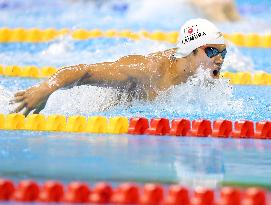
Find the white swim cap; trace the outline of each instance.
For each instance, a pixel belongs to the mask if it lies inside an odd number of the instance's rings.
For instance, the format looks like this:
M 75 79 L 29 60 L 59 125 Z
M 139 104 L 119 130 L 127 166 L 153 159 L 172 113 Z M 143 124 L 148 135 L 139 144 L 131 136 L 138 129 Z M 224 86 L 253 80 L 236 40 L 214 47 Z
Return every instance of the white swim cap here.
M 225 42 L 224 38 L 222 34 L 214 24 L 207 20 L 198 18 L 199 19 L 193 19 L 189 20 L 186 22 L 184 24 L 181 28 L 179 34 L 179 39 L 177 45 L 177 50 L 175 56 L 175 57 L 180 58 L 188 56 L 193 50 L 207 44 L 224 44 Z

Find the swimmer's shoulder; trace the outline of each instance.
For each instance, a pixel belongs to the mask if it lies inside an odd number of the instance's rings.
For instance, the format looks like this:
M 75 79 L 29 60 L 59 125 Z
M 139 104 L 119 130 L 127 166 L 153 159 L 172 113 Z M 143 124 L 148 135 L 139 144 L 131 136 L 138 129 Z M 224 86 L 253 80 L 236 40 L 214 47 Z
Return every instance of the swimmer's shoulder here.
M 137 70 L 146 74 L 146 76 L 152 75 L 161 76 L 166 72 L 170 63 L 170 61 L 176 50 L 175 48 L 172 49 L 170 49 L 162 51 L 154 52 L 147 55 L 128 55 L 121 58 L 117 61 L 119 66 L 120 65 L 129 65 L 133 64 L 133 66 L 137 65 L 141 68 Z
M 122 63 L 128 64 L 132 63 L 136 63 L 140 62 L 145 63 L 153 63 L 157 62 L 157 63 L 169 60 L 172 55 L 174 55 L 176 49 L 174 48 L 172 49 L 170 49 L 162 51 L 154 52 L 147 55 L 128 55 L 120 58 L 117 62 Z
M 173 49 L 168 49 L 163 51 L 157 52 L 152 54 L 152 57 L 158 62 L 160 66 L 159 67 L 163 70 L 164 70 L 166 66 L 167 68 L 172 60 L 172 56 L 173 57 L 176 51 L 176 48 L 171 48 Z
M 161 57 L 158 57 L 161 55 L 160 52 L 156 52 L 158 53 L 154 53 L 147 55 L 131 55 L 125 56 L 121 58 L 117 61 L 117 64 L 122 66 L 125 65 L 130 65 L 127 67 L 133 67 L 135 66 L 139 68 L 138 71 L 143 72 L 146 74 L 155 72 L 160 66 L 163 61 Z
M 144 63 L 148 62 L 148 60 L 147 56 L 141 55 L 128 55 L 123 57 L 122 57 L 118 60 L 117 61 L 118 63 L 125 64 L 129 64 L 133 63 L 133 64 L 141 62 Z
M 171 59 L 171 57 L 175 54 L 176 50 L 176 48 L 172 48 L 170 49 L 169 49 L 162 51 L 157 52 L 149 54 L 148 57 L 155 58 L 158 60 L 163 61 L 167 61 Z

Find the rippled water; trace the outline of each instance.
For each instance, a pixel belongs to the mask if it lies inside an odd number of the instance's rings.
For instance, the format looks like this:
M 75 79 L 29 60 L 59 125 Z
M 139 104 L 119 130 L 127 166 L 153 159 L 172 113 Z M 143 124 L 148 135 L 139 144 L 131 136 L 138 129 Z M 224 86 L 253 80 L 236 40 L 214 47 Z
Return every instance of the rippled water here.
M 102 180 L 117 181 L 157 181 L 165 183 L 182 183 L 190 186 L 203 185 L 215 187 L 224 182 L 245 183 L 257 183 L 270 186 L 270 140 L 235 140 L 231 139 L 159 137 L 141 136 L 77 134 L 12 131 L 0 131 L 0 176 L 18 179 L 31 177 L 40 180 L 51 178 L 66 181 L 77 179 L 92 181 Z M 204 118 L 212 120 L 219 119 L 228 119 L 232 120 L 245 119 L 257 121 L 271 119 L 271 86 L 230 86 L 226 80 L 218 80 L 208 85 L 202 84 L 203 74 L 186 83 L 175 87 L 160 95 L 158 99 L 151 103 L 137 101 L 130 105 L 123 104 L 116 106 L 111 106 L 116 94 L 115 90 L 88 86 L 82 86 L 56 92 L 49 99 L 43 114 L 88 115 L 102 115 L 109 116 L 124 115 L 130 117 L 134 116 L 178 118 L 186 118 L 193 119 Z M 16 27 L 97 28 L 105 29 L 112 28 L 129 28 L 135 30 L 145 29 L 152 30 L 177 30 L 186 19 L 198 14 L 186 4 L 176 8 L 176 0 L 162 1 L 154 5 L 151 0 L 144 4 L 142 2 L 114 1 L 104 5 L 84 4 L 67 4 L 64 0 L 54 1 L 2 1 L 0 3 L 0 22 L 2 26 Z M 144 54 L 173 47 L 174 45 L 149 41 L 134 42 L 126 39 L 100 39 L 85 41 L 75 41 L 68 37 L 49 43 L 33 44 L 22 43 L 0 44 L 0 65 L 28 65 L 61 67 L 81 63 L 91 63 L 115 60 L 124 55 L 133 54 Z M 237 32 L 235 31 L 265 33 L 270 31 L 270 1 L 249 1 L 237 0 L 238 8 L 244 18 L 241 22 L 217 25 L 225 32 Z M 252 72 L 260 70 L 271 72 L 270 49 L 255 49 L 237 48 L 231 45 L 223 67 L 223 71 L 243 71 L 248 70 Z M 8 113 L 12 108 L 7 103 L 15 91 L 29 87 L 41 81 L 36 79 L 0 77 L 0 113 Z M 43 2 L 43 9 L 38 5 Z
M 109 29 L 113 28 L 120 29 L 129 28 L 138 30 L 141 29 L 155 30 L 159 29 L 164 30 L 178 30 L 181 24 L 188 19 L 194 17 L 203 16 L 198 10 L 190 6 L 187 0 L 141 0 L 137 1 L 123 0 L 97 1 L 101 3 L 94 3 L 92 0 L 87 3 L 81 3 L 87 1 L 73 1 L 61 0 L 51 1 L 41 0 L 37 1 L 31 0 L 27 1 L 15 0 L 2 0 L 0 3 L 0 21 L 2 26 L 13 27 L 34 27 L 45 28 L 52 27 L 61 28 L 65 27 L 72 28 L 96 28 Z M 270 18 L 271 4 L 269 0 L 263 0 L 259 1 L 255 0 L 236 0 L 238 9 L 243 18 L 241 22 L 227 24 L 227 23 L 219 25 L 223 31 L 232 32 L 240 31 L 245 32 L 258 32 L 262 33 L 270 31 Z
M 21 179 L 30 177 L 40 180 L 53 178 L 65 181 L 74 180 L 84 180 L 92 182 L 96 181 L 107 180 L 114 182 L 135 180 L 139 182 L 150 181 L 155 181 L 165 183 L 180 183 L 192 186 L 197 185 L 216 187 L 223 182 L 234 182 L 250 183 L 269 184 L 271 158 L 270 157 L 270 141 L 254 140 L 234 140 L 228 139 L 176 137 L 155 137 L 145 136 L 76 134 L 28 132 L 5 131 L 1 133 L 0 142 L 0 155 L 1 165 L 0 170 L 1 176 L 10 177 L 17 179 Z

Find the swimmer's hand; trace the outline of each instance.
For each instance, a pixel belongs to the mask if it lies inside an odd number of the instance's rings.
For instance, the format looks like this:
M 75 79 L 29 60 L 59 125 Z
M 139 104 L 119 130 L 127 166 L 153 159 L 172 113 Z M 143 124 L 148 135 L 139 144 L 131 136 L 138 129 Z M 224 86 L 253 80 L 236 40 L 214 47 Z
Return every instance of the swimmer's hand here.
M 48 99 L 51 93 L 49 87 L 44 84 L 39 84 L 41 85 L 34 86 L 24 91 L 17 92 L 14 96 L 14 97 L 10 102 L 10 104 L 20 104 L 10 113 L 18 113 L 23 110 L 23 113 L 26 117 L 32 110 L 34 114 L 36 114 L 40 112 L 45 106 Z

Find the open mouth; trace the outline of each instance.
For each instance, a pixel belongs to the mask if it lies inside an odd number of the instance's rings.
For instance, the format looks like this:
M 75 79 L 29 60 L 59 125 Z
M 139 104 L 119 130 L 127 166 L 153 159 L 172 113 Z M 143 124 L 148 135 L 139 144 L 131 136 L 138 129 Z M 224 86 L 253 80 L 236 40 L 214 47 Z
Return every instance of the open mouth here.
M 219 70 L 213 70 L 213 74 L 214 76 L 218 76 L 219 74 Z

